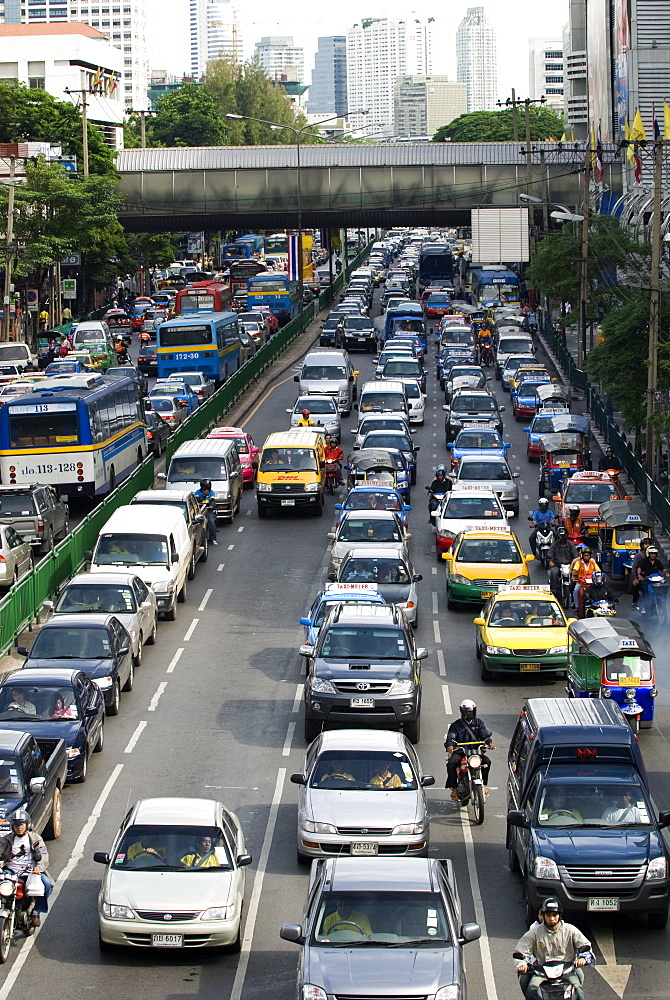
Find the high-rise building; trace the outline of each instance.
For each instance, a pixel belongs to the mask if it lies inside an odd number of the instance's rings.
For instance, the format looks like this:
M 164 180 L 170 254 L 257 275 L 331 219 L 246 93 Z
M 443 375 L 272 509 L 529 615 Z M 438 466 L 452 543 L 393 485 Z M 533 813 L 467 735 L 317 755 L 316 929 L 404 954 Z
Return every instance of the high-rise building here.
M 496 110 L 497 90 L 497 62 L 496 39 L 494 29 L 485 16 L 483 7 L 468 8 L 456 34 L 457 76 L 458 82 L 466 83 L 468 88 L 468 111 Z
M 321 116 L 328 115 L 347 116 L 347 71 L 346 36 L 330 36 L 318 38 L 318 49 L 315 55 L 315 63 L 312 75 L 307 108 L 308 113 Z
M 404 75 L 396 78 L 394 98 L 395 110 L 394 119 L 396 136 L 432 136 L 441 126 L 446 125 L 467 111 L 467 84 L 450 82 L 447 76 L 437 75 Z
M 426 21 L 395 21 L 384 18 L 363 20 L 347 31 L 347 87 L 350 126 L 355 130 L 360 129 L 362 135 L 394 135 L 394 92 L 396 77 L 410 74 L 429 75 L 432 71 L 432 17 Z
M 293 36 L 264 36 L 255 45 L 255 53 L 261 66 L 271 80 L 283 80 L 293 82 L 302 82 L 304 78 L 304 52 L 302 47 L 295 46 Z
M 236 10 L 232 5 L 230 0 L 189 0 L 190 54 L 190 69 L 192 77 L 199 78 L 205 73 L 207 62 L 225 56 L 240 62 L 242 57 L 242 43 L 239 33 Z
M 11 23 L 61 23 L 69 21 L 82 22 L 98 29 L 111 37 L 113 46 L 123 52 L 123 97 L 126 110 L 132 108 L 139 110 L 148 108 L 149 104 L 147 93 L 150 72 L 146 28 L 146 16 L 144 0 L 101 0 L 92 7 L 87 0 L 50 0 L 49 5 L 33 6 L 32 0 L 20 4 L 15 0 L 0 0 L 0 22 Z
M 529 41 L 529 90 L 528 95 L 531 100 L 539 100 L 542 96 L 546 97 L 547 106 L 563 114 L 564 94 L 564 70 L 563 41 L 549 38 L 539 38 L 531 37 Z

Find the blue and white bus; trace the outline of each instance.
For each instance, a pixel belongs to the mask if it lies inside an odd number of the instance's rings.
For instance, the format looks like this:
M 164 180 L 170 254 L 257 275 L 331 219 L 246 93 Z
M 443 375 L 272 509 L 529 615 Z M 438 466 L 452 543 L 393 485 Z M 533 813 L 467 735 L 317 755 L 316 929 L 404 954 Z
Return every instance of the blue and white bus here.
M 158 325 L 156 343 L 158 378 L 164 378 L 179 372 L 201 372 L 220 385 L 241 367 L 241 345 L 237 312 L 211 312 L 197 315 L 183 315 Z
M 500 265 L 487 265 L 470 267 L 470 286 L 472 295 L 477 303 L 483 307 L 508 304 L 520 304 L 520 284 L 519 277 L 511 270 L 500 263 Z
M 300 307 L 297 282 L 291 282 L 286 275 L 276 271 L 261 273 L 247 279 L 247 295 L 246 306 L 248 311 L 252 311 L 262 305 L 267 305 L 277 316 L 281 312 L 287 312 L 292 319 L 299 313 Z
M 111 379 L 99 374 L 87 374 L 45 380 L 35 384 L 33 391 L 17 398 L 0 408 L 0 474 L 4 485 L 35 483 L 49 484 L 63 494 L 95 496 L 108 493 L 133 472 L 148 453 L 145 418 L 138 384 L 134 378 Z

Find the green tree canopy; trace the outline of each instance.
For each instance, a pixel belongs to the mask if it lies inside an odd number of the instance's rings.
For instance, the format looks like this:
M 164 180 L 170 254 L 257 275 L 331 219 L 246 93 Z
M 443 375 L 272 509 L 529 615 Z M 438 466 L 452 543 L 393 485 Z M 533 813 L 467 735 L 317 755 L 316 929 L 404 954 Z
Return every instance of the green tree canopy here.
M 432 141 L 441 142 L 447 141 L 458 142 L 502 142 L 514 140 L 514 112 L 510 107 L 499 111 L 480 111 L 464 114 L 437 130 Z M 564 129 L 563 119 L 550 109 L 531 105 L 529 110 L 531 135 L 532 140 L 560 139 Z M 525 140 L 525 109 L 517 107 L 516 112 L 519 138 Z
M 227 132 L 226 123 L 210 92 L 203 86 L 190 83 L 160 98 L 155 116 L 146 121 L 147 134 L 152 140 L 152 145 L 171 146 L 201 146 L 222 145 L 227 142 Z

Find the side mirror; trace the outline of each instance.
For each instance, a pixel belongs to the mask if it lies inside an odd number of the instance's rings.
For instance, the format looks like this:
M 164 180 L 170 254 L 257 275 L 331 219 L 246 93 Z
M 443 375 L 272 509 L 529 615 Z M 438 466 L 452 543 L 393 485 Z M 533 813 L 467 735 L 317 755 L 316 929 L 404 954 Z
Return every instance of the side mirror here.
M 46 600 L 42 602 L 42 607 L 49 611 L 53 612 L 54 610 L 54 602 L 50 600 Z
M 128 646 L 123 646 L 118 650 L 118 654 L 119 656 L 123 656 L 127 655 L 130 651 L 130 647 Z
M 485 626 L 486 623 L 484 618 L 482 617 L 478 617 L 473 620 L 474 624 L 478 626 Z
M 311 657 L 314 652 L 314 647 L 308 644 L 304 644 L 299 647 L 299 655 L 306 657 Z
M 299 623 L 305 626 L 309 627 L 313 624 L 312 623 L 310 619 L 306 617 L 302 617 L 301 619 L 300 617 Z
M 297 383 L 300 379 L 299 375 L 295 375 L 293 378 L 293 381 Z
M 508 825 L 524 829 L 529 829 L 529 824 L 522 810 L 510 810 L 507 815 L 507 819 Z
M 415 453 L 420 451 L 420 445 L 419 447 L 418 445 L 414 447 L 413 450 Z
M 87 562 L 91 562 L 93 557 L 93 551 L 88 549 L 85 553 L 85 559 Z
M 524 555 L 527 562 L 530 562 L 535 560 L 535 556 L 531 554 Z
M 344 509 L 342 504 L 338 503 L 333 505 L 335 510 L 342 510 Z
M 500 405 L 502 406 L 499 406 L 499 412 L 504 412 L 506 408 L 504 405 Z
M 94 862 L 99 863 L 105 865 L 109 865 L 110 861 L 110 858 L 108 854 L 104 852 L 94 852 L 93 857 Z
M 413 582 L 418 582 L 422 580 L 423 578 L 422 574 L 414 574 L 412 580 L 413 578 Z
M 293 773 L 290 777 L 290 782 L 294 784 L 304 786 L 307 780 L 305 775 L 302 773 Z
M 331 582 L 336 582 L 337 580 L 337 574 L 335 573 L 329 573 L 327 579 Z
M 453 558 L 453 554 L 449 552 L 444 552 L 446 553 L 442 553 L 442 559 L 448 561 L 452 560 Z
M 442 407 L 443 411 L 448 411 L 449 407 L 445 404 L 444 403 Z
M 157 474 L 157 478 L 164 480 L 167 480 L 167 476 L 166 473 L 161 472 Z
M 327 538 L 333 540 L 336 538 L 336 533 L 332 531 L 327 533 Z
M 20 655 L 26 657 L 30 656 L 29 655 L 29 651 L 26 647 L 22 646 L 20 646 L 16 648 L 16 652 Z
M 520 472 L 514 472 L 513 471 L 512 476 L 513 479 L 520 478 Z
M 174 553 L 171 558 L 171 564 L 175 564 L 179 562 L 179 557 L 177 553 Z
M 280 937 L 285 940 L 299 944 L 304 944 L 305 939 L 303 935 L 303 931 L 301 925 L 287 923 L 289 924 L 283 924 L 280 929 Z
M 523 433 L 528 434 L 530 433 L 530 427 L 525 427 L 521 429 Z
M 293 411 L 292 408 L 286 408 L 285 412 L 289 413 L 290 415 Z
M 252 858 L 251 854 L 247 853 L 244 853 L 237 855 L 236 860 L 238 867 L 242 867 L 250 865 L 252 862 Z
M 417 659 L 424 659 L 428 657 L 429 653 L 428 649 L 423 647 L 418 647 L 416 653 Z
M 31 779 L 29 785 L 30 791 L 33 793 L 44 793 L 44 789 L 46 782 L 46 777 L 36 777 Z
M 429 787 L 435 784 L 435 780 L 434 776 L 430 775 L 424 775 L 421 779 L 420 783 L 422 787 Z
M 670 811 L 660 811 L 658 819 L 659 827 L 664 828 L 670 826 Z
M 98 715 L 99 710 L 100 709 L 96 706 L 86 708 L 86 716 L 93 718 Z
M 255 471 L 259 470 L 258 469 L 258 462 L 256 461 L 254 461 L 250 464 L 252 464 L 252 469 Z
M 459 931 L 459 944 L 463 945 L 478 940 L 481 936 L 481 927 L 475 922 L 462 924 Z

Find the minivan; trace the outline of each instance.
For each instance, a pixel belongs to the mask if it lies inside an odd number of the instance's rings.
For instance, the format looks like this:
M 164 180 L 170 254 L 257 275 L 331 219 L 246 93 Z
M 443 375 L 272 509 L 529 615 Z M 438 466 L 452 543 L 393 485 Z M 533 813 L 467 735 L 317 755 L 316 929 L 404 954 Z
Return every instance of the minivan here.
M 322 516 L 325 488 L 325 452 L 323 435 L 315 428 L 298 427 L 288 431 L 271 433 L 263 443 L 256 479 L 256 497 L 259 518 L 264 518 L 269 510 L 290 509 L 312 512 L 314 516 Z
M 315 394 L 324 394 L 332 396 L 336 400 L 339 411 L 346 417 L 350 414 L 356 395 L 356 378 L 359 373 L 354 370 L 348 352 L 340 350 L 316 351 L 308 353 L 303 360 L 293 380 L 299 384 L 300 395 Z
M 380 412 L 389 411 L 408 415 L 409 411 L 407 400 L 407 392 L 404 382 L 389 379 L 365 383 L 362 388 L 359 402 L 355 405 L 360 414 L 371 412 Z
M 185 442 L 174 452 L 167 473 L 160 478 L 166 478 L 166 489 L 189 490 L 195 492 L 199 489 L 201 480 L 210 479 L 215 495 L 216 517 L 232 523 L 235 515 L 239 511 L 243 487 L 243 475 L 239 456 L 235 442 L 229 439 L 205 439 Z
M 168 505 L 159 507 L 128 505 L 117 508 L 101 530 L 90 558 L 90 571 L 107 573 L 112 569 L 134 572 L 154 591 L 159 614 L 167 620 L 174 621 L 176 617 L 176 604 L 186 601 L 187 578 L 192 559 L 192 542 L 182 510 Z
M 29 363 L 36 364 L 36 358 L 27 343 L 18 341 L 16 342 L 8 342 L 0 344 L 0 365 L 9 364 L 15 364 L 20 370 L 24 370 Z
M 495 376 L 497 380 L 501 379 L 503 369 L 509 356 L 516 354 L 534 354 L 534 345 L 532 339 L 527 335 L 520 331 L 518 335 L 505 336 L 501 336 L 496 349 Z

